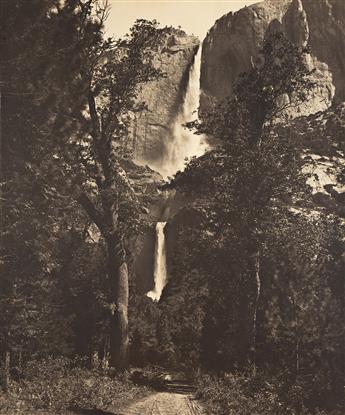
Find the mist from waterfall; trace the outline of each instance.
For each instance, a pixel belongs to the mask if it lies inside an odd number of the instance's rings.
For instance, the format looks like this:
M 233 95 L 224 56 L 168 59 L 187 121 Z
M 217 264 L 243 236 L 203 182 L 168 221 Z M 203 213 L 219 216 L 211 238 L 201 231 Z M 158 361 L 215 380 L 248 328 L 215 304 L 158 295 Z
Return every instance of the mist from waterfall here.
M 171 177 L 179 170 L 184 171 L 186 160 L 194 156 L 201 156 L 207 150 L 208 146 L 204 136 L 195 134 L 183 125 L 198 118 L 198 111 L 200 99 L 200 77 L 201 63 L 202 45 L 200 45 L 194 59 L 194 62 L 191 66 L 189 73 L 188 83 L 181 108 L 172 125 L 170 140 L 166 140 L 166 148 L 165 155 L 162 161 L 162 165 L 160 171 L 164 178 Z
M 156 227 L 156 240 L 154 258 L 154 289 L 146 294 L 154 301 L 159 301 L 163 290 L 167 282 L 166 254 L 165 243 L 165 238 L 164 229 L 167 222 L 157 222 Z

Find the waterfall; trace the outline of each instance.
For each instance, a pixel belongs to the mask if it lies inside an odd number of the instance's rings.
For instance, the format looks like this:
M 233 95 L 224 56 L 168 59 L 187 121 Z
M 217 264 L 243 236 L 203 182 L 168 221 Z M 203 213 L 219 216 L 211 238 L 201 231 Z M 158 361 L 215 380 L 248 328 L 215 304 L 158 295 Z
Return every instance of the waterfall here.
M 167 222 L 157 222 L 156 227 L 156 241 L 154 257 L 154 289 L 146 294 L 153 300 L 157 302 L 160 298 L 163 290 L 167 282 L 166 258 L 165 239 L 164 228 Z
M 184 170 L 186 160 L 194 156 L 199 156 L 203 154 L 208 147 L 204 136 L 195 134 L 183 125 L 198 118 L 198 112 L 200 97 L 200 77 L 201 61 L 202 45 L 200 45 L 192 65 L 189 72 L 188 83 L 181 108 L 173 123 L 172 127 L 170 140 L 167 140 L 165 155 L 162 162 L 162 166 L 160 170 L 164 178 L 174 175 L 178 170 Z
M 202 45 L 200 45 L 192 65 L 189 72 L 188 83 L 181 107 L 172 125 L 170 140 L 167 140 L 166 149 L 159 171 L 165 179 L 174 175 L 177 171 L 185 169 L 186 160 L 194 156 L 200 156 L 207 150 L 208 146 L 204 136 L 195 134 L 189 129 L 184 127 L 185 124 L 198 118 L 198 112 L 200 97 L 200 76 Z M 146 294 L 153 300 L 158 301 L 167 282 L 166 255 L 165 240 L 164 229 L 166 222 L 158 222 L 156 225 L 156 243 L 154 257 L 154 289 Z

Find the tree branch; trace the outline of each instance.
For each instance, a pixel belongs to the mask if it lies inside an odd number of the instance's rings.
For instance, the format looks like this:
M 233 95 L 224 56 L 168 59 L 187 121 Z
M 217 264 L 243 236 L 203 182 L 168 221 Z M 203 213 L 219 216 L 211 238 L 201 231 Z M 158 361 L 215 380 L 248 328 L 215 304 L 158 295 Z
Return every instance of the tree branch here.
M 95 98 L 93 93 L 90 88 L 90 90 L 88 96 L 88 103 L 90 114 L 92 125 L 92 131 L 93 129 L 92 135 L 95 140 L 99 140 L 100 138 L 100 131 L 101 133 L 100 127 L 100 123 L 96 108 Z
M 92 221 L 94 222 L 101 232 L 101 234 L 104 229 L 104 227 L 102 215 L 88 196 L 84 193 L 83 193 L 78 197 L 78 201 L 84 209 Z

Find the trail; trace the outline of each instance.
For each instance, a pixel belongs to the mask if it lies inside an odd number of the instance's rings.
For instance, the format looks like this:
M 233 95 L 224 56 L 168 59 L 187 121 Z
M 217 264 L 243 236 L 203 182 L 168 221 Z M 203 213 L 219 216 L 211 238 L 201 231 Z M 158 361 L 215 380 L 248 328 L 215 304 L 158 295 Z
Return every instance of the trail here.
M 189 394 L 188 395 L 179 393 L 169 392 L 158 392 L 122 409 L 117 415 L 205 415 L 205 413 L 201 407 L 193 397 L 193 395 Z

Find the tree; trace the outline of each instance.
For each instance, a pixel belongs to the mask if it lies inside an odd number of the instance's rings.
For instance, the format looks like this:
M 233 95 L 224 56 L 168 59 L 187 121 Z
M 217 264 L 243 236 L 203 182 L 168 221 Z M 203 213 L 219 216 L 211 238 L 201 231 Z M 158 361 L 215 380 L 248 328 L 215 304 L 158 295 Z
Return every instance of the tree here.
M 73 213 L 73 204 L 56 197 L 55 193 L 44 174 L 48 153 L 47 138 L 51 132 L 58 109 L 66 107 L 72 102 L 66 98 L 81 86 L 76 76 L 80 66 L 76 61 L 78 55 L 78 26 L 84 15 L 75 1 L 66 1 L 63 5 L 54 0 L 48 1 L 36 0 L 30 3 L 21 0 L 9 1 L 1 1 L 1 24 L 3 29 L 1 71 L 2 93 L 2 116 L 1 193 L 2 198 L 1 237 L 1 311 L 2 316 L 1 333 L 1 350 L 4 354 L 7 367 L 15 357 L 19 363 L 28 351 L 30 354 L 52 320 L 58 328 L 58 314 L 55 306 L 45 303 L 51 293 L 50 289 L 53 285 L 52 270 L 56 265 L 54 254 L 54 246 L 60 232 L 65 231 L 64 218 L 69 215 L 71 220 L 78 218 Z M 74 126 L 62 121 L 64 115 L 60 114 L 60 129 L 55 129 L 55 135 L 71 133 Z M 82 110 L 81 98 L 74 97 L 73 106 Z
M 309 90 L 313 85 L 306 62 L 307 49 L 302 49 L 293 45 L 280 31 L 270 31 L 266 37 L 262 52 L 262 61 L 248 72 L 241 75 L 236 83 L 233 96 L 225 100 L 203 119 L 200 124 L 194 124 L 198 132 L 206 134 L 222 142 L 222 147 L 198 159 L 192 160 L 184 173 L 177 174 L 173 185 L 183 190 L 201 194 L 213 195 L 209 208 L 217 213 L 218 228 L 224 233 L 223 227 L 230 227 L 228 234 L 237 244 L 237 249 L 229 248 L 235 253 L 233 268 L 239 285 L 240 301 L 240 346 L 243 358 L 242 365 L 249 356 L 255 373 L 256 367 L 256 347 L 258 327 L 257 314 L 261 296 L 262 285 L 261 264 L 266 242 L 267 232 L 272 225 L 272 213 L 279 212 L 284 216 L 286 203 L 295 204 L 308 192 L 302 172 L 303 161 L 297 144 L 287 137 L 278 137 L 274 129 L 275 124 L 287 122 L 284 113 L 287 109 L 297 105 L 308 99 Z M 285 96 L 291 97 L 286 101 Z
M 341 255 L 336 251 L 344 249 L 342 241 L 344 229 L 339 220 L 324 213 L 314 211 L 312 215 L 301 212 L 291 212 L 283 217 L 277 217 L 280 221 L 279 226 L 272 227 L 264 255 L 263 265 L 264 283 L 267 291 L 263 293 L 261 328 L 265 344 L 260 351 L 260 360 L 267 359 L 285 371 L 285 376 L 293 382 L 304 384 L 308 391 L 306 397 L 312 405 L 330 404 L 335 397 L 337 402 L 341 399 L 339 379 L 345 371 L 341 365 L 336 368 L 334 361 L 342 362 L 340 345 L 343 341 L 344 331 L 340 329 L 343 309 L 341 289 L 338 288 L 344 283 L 341 268 Z M 327 391 L 320 396 L 320 389 Z
M 2 255 L 8 278 L 8 289 L 5 294 L 5 304 L 11 296 L 12 290 L 32 274 L 34 284 L 45 286 L 55 267 L 59 267 L 51 256 L 61 231 L 71 231 L 71 219 L 78 217 L 78 231 L 90 227 L 90 221 L 106 243 L 107 253 L 108 308 L 111 327 L 111 364 L 120 368 L 126 366 L 127 331 L 128 273 L 124 239 L 138 229 L 142 209 L 125 171 L 134 168 L 125 145 L 130 115 L 141 103 L 137 102 L 137 94 L 142 84 L 155 78 L 160 74 L 152 65 L 154 53 L 161 41 L 164 30 L 158 29 L 156 22 L 137 21 L 126 38 L 115 41 L 103 37 L 103 25 L 108 13 L 107 3 L 95 0 L 68 0 L 62 4 L 58 0 L 45 1 L 37 0 L 34 5 L 21 0 L 2 3 L 4 26 L 4 39 L 12 39 L 12 47 L 6 42 L 2 70 L 4 106 L 4 153 L 2 171 L 2 193 L 6 202 L 4 209 L 6 216 L 2 224 L 5 237 Z M 22 241 L 30 251 L 26 258 L 37 258 L 37 262 L 30 262 L 21 268 L 23 276 L 18 272 L 20 252 L 18 241 Z M 31 291 L 27 288 L 24 301 Z M 34 268 L 37 263 L 40 273 Z
M 80 74 L 85 82 L 85 92 L 87 100 L 87 115 L 70 113 L 80 124 L 78 132 L 71 137 L 59 143 L 55 156 L 50 161 L 50 167 L 58 176 L 57 187 L 61 193 L 69 196 L 76 200 L 84 210 L 106 243 L 107 251 L 107 268 L 109 293 L 110 341 L 110 365 L 121 369 L 127 366 L 128 330 L 128 269 L 124 239 L 137 230 L 143 209 L 127 175 L 126 169 L 129 165 L 127 146 L 123 145 L 126 138 L 130 120 L 130 115 L 141 104 L 137 102 L 137 96 L 141 85 L 157 78 L 161 73 L 153 67 L 154 53 L 160 44 L 164 30 L 157 28 L 157 23 L 139 20 L 133 26 L 128 37 L 115 41 L 109 39 L 103 40 L 101 31 L 83 51 L 82 59 L 84 64 Z M 101 30 L 107 11 L 106 5 L 102 8 L 96 8 L 95 23 L 96 27 L 91 26 L 91 30 Z M 79 30 L 85 40 L 89 35 L 89 29 L 87 25 Z M 91 2 L 87 2 L 88 16 L 92 13 Z

